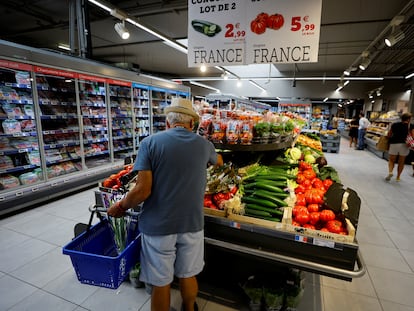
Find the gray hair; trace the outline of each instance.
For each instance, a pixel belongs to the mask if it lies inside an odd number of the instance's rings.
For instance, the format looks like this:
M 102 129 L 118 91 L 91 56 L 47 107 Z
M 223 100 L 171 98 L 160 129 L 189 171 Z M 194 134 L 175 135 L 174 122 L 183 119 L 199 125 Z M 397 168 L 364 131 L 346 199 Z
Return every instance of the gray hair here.
M 184 124 L 189 124 L 195 119 L 191 116 L 186 114 L 175 112 L 169 112 L 166 116 L 166 118 L 169 124 L 183 123 Z

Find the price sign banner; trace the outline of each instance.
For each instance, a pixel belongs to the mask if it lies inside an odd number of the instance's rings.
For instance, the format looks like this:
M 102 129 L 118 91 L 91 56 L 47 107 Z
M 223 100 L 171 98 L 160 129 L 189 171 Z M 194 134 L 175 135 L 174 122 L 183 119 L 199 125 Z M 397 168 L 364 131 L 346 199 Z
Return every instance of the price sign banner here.
M 188 51 L 188 66 L 197 67 L 203 64 L 207 66 L 222 66 L 272 63 L 277 64 L 318 62 L 318 56 L 322 0 L 242 0 L 234 1 L 218 0 L 214 1 L 198 0 L 189 0 Z
M 247 26 L 245 23 L 246 19 L 245 1 L 235 0 L 231 1 L 227 0 L 210 1 L 198 0 L 189 0 L 188 5 L 188 14 L 189 18 L 188 27 L 188 63 L 190 67 L 198 67 L 202 64 L 207 66 L 226 65 L 241 65 L 245 64 L 245 41 Z

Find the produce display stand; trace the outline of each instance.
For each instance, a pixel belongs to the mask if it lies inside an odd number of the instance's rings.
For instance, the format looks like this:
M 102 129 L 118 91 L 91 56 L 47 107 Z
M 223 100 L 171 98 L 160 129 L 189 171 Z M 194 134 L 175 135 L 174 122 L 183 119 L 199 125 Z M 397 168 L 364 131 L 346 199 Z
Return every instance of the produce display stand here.
M 343 240 L 335 238 L 329 238 L 307 234 L 303 228 L 281 223 L 257 220 L 253 222 L 251 217 L 237 216 L 226 217 L 222 211 L 205 208 L 205 218 L 206 266 L 207 274 L 213 274 L 209 266 L 209 260 L 214 260 L 215 255 L 208 254 L 218 252 L 217 256 L 222 258 L 228 252 L 244 258 L 248 258 L 249 264 L 239 268 L 244 272 L 238 271 L 236 275 L 253 273 L 254 268 L 263 265 L 284 265 L 295 268 L 348 281 L 363 276 L 365 272 L 365 266 L 359 251 L 356 238 Z M 231 151 L 240 158 L 249 157 L 249 152 L 264 152 L 266 157 L 292 145 L 293 139 L 282 143 L 276 144 L 246 145 L 226 145 L 215 144 L 216 148 L 222 151 Z
M 283 229 L 283 225 L 275 223 L 275 228 L 267 228 L 261 225 L 257 225 L 243 222 L 239 222 L 216 215 L 205 214 L 205 240 L 206 244 L 224 250 L 235 252 L 241 255 L 250 257 L 257 260 L 257 264 L 261 264 L 263 260 L 272 262 L 276 264 L 281 264 L 307 271 L 349 281 L 355 278 L 363 276 L 365 272 L 365 266 L 358 250 L 358 245 L 355 240 L 355 243 L 333 241 L 301 234 L 299 227 L 297 233 L 287 231 Z

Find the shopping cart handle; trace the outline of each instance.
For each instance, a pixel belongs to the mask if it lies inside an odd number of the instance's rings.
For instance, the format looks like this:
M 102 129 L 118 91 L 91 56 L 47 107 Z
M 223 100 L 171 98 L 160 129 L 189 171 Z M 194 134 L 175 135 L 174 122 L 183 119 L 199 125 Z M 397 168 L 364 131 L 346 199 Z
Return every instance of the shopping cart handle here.
M 89 205 L 89 210 L 91 213 L 95 212 L 102 213 L 107 213 L 107 209 L 103 207 L 99 207 L 95 205 L 91 205 L 90 207 Z M 125 212 L 127 216 L 135 217 L 139 216 L 140 213 L 135 211 L 127 210 Z

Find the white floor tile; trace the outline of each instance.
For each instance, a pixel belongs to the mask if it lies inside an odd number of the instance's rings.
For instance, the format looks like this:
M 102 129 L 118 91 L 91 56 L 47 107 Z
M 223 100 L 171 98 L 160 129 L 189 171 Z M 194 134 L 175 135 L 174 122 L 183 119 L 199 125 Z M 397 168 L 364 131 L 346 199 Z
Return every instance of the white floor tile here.
M 380 302 L 384 311 L 414 311 L 414 306 L 407 306 L 384 300 L 381 299 Z
M 380 268 L 372 267 L 368 267 L 368 271 L 372 280 L 375 289 L 377 293 L 379 298 L 385 300 L 399 304 L 410 306 L 414 306 L 414 297 L 413 293 L 414 283 L 414 274 L 404 273 Z
M 34 293 L 38 288 L 30 285 L 23 281 L 14 278 L 7 275 L 0 276 L 0 310 L 7 310 L 17 303 L 23 300 L 27 297 Z
M 347 311 L 351 310 L 354 311 L 377 311 L 382 310 L 378 299 L 368 296 L 362 294 L 357 294 L 349 292 L 345 292 L 342 290 L 329 287 L 323 287 L 323 292 L 324 310 Z
M 413 274 L 414 272 L 414 251 L 410 251 L 400 250 L 401 253 L 404 258 L 410 267 L 412 271 Z
M 392 240 L 399 249 L 403 250 L 414 251 L 414 245 L 412 237 L 412 234 L 402 232 L 390 231 L 392 230 L 388 231 L 387 232 Z

